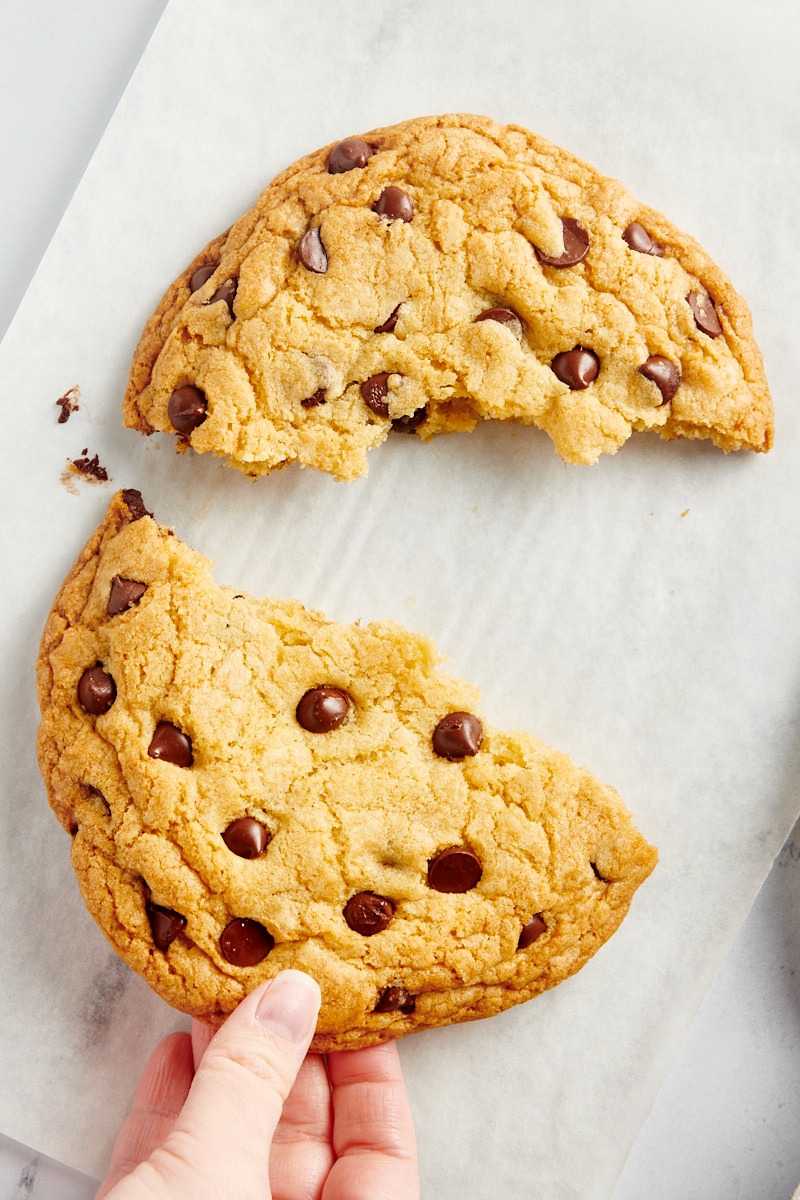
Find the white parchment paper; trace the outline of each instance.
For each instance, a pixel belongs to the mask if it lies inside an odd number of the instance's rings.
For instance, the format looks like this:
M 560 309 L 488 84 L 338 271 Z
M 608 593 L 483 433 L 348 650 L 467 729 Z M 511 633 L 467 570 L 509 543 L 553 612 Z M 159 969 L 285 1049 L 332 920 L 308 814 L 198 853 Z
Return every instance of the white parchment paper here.
M 34 662 L 41 628 L 57 588 L 117 486 L 139 487 L 158 518 L 218 563 L 217 579 L 260 594 L 295 596 L 341 620 L 395 618 L 434 637 L 457 671 L 482 686 L 484 714 L 494 725 L 526 727 L 618 787 L 662 858 L 619 933 L 580 974 L 551 993 L 490 1021 L 417 1035 L 400 1044 L 420 1141 L 424 1195 L 443 1200 L 470 1197 L 606 1198 L 684 1031 L 798 812 L 798 679 L 800 674 L 797 363 L 800 151 L 795 123 L 800 104 L 791 36 L 793 2 L 562 0 L 491 8 L 483 3 L 172 0 L 1 347 L 3 565 L 0 697 L 3 982 L 0 991 L 0 1130 L 99 1177 L 146 1056 L 161 1033 L 185 1024 L 115 957 L 83 908 L 70 868 L 68 839 L 48 810 L 35 759 Z M 270 178 L 300 155 L 329 141 L 412 115 L 462 110 L 524 124 L 610 173 L 701 241 L 749 298 L 777 405 L 777 444 L 771 456 L 725 456 L 706 444 L 667 444 L 642 436 L 593 468 L 567 468 L 541 433 L 490 426 L 428 445 L 398 436 L 373 454 L 369 478 L 348 486 L 297 468 L 254 483 L 206 458 L 174 455 L 171 441 L 122 430 L 119 404 L 140 329 L 166 286 L 201 246 L 243 212 Z M 62 468 L 85 447 L 110 471 L 112 483 L 64 487 Z M 81 410 L 59 426 L 55 399 L 77 383 Z

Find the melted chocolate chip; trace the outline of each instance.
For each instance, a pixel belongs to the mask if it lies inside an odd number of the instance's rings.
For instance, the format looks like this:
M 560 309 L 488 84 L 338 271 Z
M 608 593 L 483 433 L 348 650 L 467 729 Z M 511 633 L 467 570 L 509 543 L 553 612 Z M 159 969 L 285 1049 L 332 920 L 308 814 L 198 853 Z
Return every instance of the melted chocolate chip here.
M 337 729 L 344 721 L 352 704 L 352 699 L 346 691 L 332 686 L 319 686 L 307 691 L 297 705 L 296 718 L 301 727 L 311 733 L 324 733 Z
M 360 138 L 348 138 L 335 145 L 329 155 L 327 167 L 329 173 L 343 173 L 356 168 L 363 168 L 374 152 L 371 146 Z
M 168 418 L 173 428 L 179 433 L 185 436 L 190 434 L 205 421 L 207 414 L 207 401 L 204 391 L 192 385 L 184 385 L 175 390 L 168 401 L 167 410 Z
M 667 358 L 659 355 L 652 355 L 637 369 L 644 377 L 656 384 L 662 396 L 662 405 L 668 403 L 674 396 L 681 382 L 681 373 L 677 365 Z
M 379 416 L 389 417 L 389 408 L 385 398 L 388 394 L 388 385 L 389 373 L 381 372 L 372 376 L 361 384 L 361 394 L 368 407 Z
M 116 687 L 112 676 L 105 671 L 99 662 L 83 672 L 78 684 L 77 693 L 79 702 L 84 710 L 91 715 L 101 715 L 109 711 L 116 697 Z
M 137 605 L 147 590 L 147 584 L 115 575 L 112 579 L 106 611 L 108 616 L 115 616 Z
M 458 761 L 466 757 L 476 755 L 480 748 L 483 736 L 483 729 L 480 720 L 473 714 L 461 711 L 449 713 L 440 720 L 433 731 L 432 740 L 433 750 L 437 756 L 453 761 Z
M 536 256 L 543 265 L 560 268 L 570 267 L 582 261 L 587 255 L 590 244 L 590 238 L 588 233 L 575 218 L 566 217 L 561 219 L 563 232 L 564 250 L 561 255 L 555 256 L 546 255 L 542 251 L 535 247 Z
M 274 946 L 274 938 L 262 925 L 252 919 L 240 918 L 228 923 L 220 938 L 220 949 L 225 959 L 233 965 L 241 967 L 255 966 L 267 956 Z
M 632 251 L 660 257 L 664 256 L 664 248 L 653 240 L 651 236 L 640 223 L 634 221 L 629 224 L 623 232 L 622 237 Z
M 526 948 L 541 936 L 546 930 L 547 926 L 541 914 L 536 914 L 531 919 L 522 929 L 518 941 L 518 949 L 521 950 Z
M 322 404 L 326 403 L 326 388 L 319 388 L 309 397 L 301 401 L 301 406 L 306 409 L 316 407 Z
M 149 921 L 154 942 L 158 949 L 165 951 L 184 929 L 187 923 L 186 918 L 174 911 L 160 906 L 148 901 L 146 905 L 146 910 Z
M 594 352 L 581 346 L 576 346 L 573 350 L 561 353 L 555 356 L 551 363 L 551 368 L 558 379 L 565 384 L 572 390 L 584 390 L 596 379 L 600 368 L 600 362 Z
M 219 301 L 225 302 L 232 317 L 233 315 L 233 304 L 236 294 L 238 286 L 238 278 L 234 277 L 226 280 L 214 293 L 209 299 L 208 304 L 213 304 Z
M 397 323 L 400 307 L 399 303 L 384 323 L 375 328 L 374 333 L 386 333 L 391 332 L 394 330 Z
M 82 786 L 85 791 L 85 797 L 92 802 L 94 806 L 100 808 L 104 817 L 111 818 L 111 808 L 102 791 L 90 784 L 83 784 Z
M 404 986 L 392 985 L 382 990 L 373 1011 L 381 1013 L 400 1011 L 406 1014 L 413 1013 L 415 1006 L 415 999 Z
M 692 291 L 685 297 L 692 310 L 697 328 L 714 339 L 722 333 L 722 327 L 713 301 L 709 295 L 696 291 Z
M 218 261 L 203 265 L 195 270 L 190 279 L 189 285 L 191 293 L 198 291 L 214 273 L 219 265 Z
M 130 521 L 133 522 L 147 516 L 153 516 L 145 507 L 141 493 L 138 489 L 122 489 L 122 499 L 128 509 Z
M 300 262 L 309 270 L 315 273 L 323 274 L 327 272 L 328 266 L 328 258 L 322 241 L 319 227 L 315 227 L 308 230 L 300 240 L 297 251 Z
M 476 855 L 466 847 L 454 846 L 445 849 L 436 854 L 428 863 L 428 886 L 442 893 L 464 893 L 476 886 L 482 875 L 482 865 Z
M 521 341 L 523 331 L 523 324 L 521 318 L 512 309 L 504 307 L 493 307 L 476 316 L 475 321 L 491 321 L 499 323 L 509 328 L 516 338 Z
M 383 191 L 377 202 L 373 205 L 373 209 L 377 214 L 390 220 L 401 220 L 405 222 L 410 222 L 414 214 L 414 206 L 409 196 L 397 186 L 389 185 Z
M 354 931 L 366 937 L 379 933 L 386 929 L 394 916 L 395 906 L 391 899 L 367 891 L 357 893 L 349 899 L 343 911 L 346 923 Z
M 231 822 L 221 836 L 229 850 L 236 855 L 245 859 L 255 859 L 263 853 L 271 839 L 270 831 L 260 822 L 250 817 L 242 817 Z
M 397 418 L 392 421 L 392 429 L 398 432 L 413 434 L 424 423 L 427 418 L 428 414 L 427 406 L 423 406 L 411 414 Z
M 168 722 L 162 721 L 157 724 L 151 741 L 148 747 L 148 755 L 152 758 L 170 763 L 183 768 L 189 768 L 193 763 L 193 753 L 191 739 L 175 726 Z

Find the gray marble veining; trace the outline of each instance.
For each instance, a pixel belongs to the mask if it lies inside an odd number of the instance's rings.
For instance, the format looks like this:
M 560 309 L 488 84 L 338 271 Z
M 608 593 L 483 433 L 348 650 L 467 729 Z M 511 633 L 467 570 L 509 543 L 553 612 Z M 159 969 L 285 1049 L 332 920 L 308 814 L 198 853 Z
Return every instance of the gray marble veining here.
M 0 1134 L 0 1197 L 4 1200 L 92 1200 L 98 1185 L 96 1181 L 27 1147 L 20 1143 Z

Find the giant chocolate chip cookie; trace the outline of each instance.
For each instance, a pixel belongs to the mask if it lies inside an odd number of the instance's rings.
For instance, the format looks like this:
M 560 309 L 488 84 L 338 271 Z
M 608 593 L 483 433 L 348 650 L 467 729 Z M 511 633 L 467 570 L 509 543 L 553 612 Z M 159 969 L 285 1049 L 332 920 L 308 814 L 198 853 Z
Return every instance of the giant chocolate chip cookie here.
M 219 455 L 250 476 L 298 462 L 349 480 L 366 472 L 366 453 L 396 427 L 428 440 L 438 433 L 472 429 L 480 418 L 520 422 L 546 430 L 564 460 L 586 464 L 618 449 L 635 430 L 653 430 L 665 438 L 710 438 L 725 450 L 771 448 L 772 405 L 747 305 L 704 251 L 663 216 L 635 201 L 621 185 L 523 129 L 472 116 L 452 115 L 414 120 L 343 141 L 301 159 L 266 188 L 251 211 L 199 254 L 171 286 L 148 323 L 136 352 L 124 405 L 126 424 L 148 434 L 156 430 L 177 433 L 181 445 Z
M 117 494 L 103 523 L 81 554 L 55 601 L 43 637 L 38 665 L 39 757 L 51 804 L 72 839 L 73 863 L 87 906 L 121 956 L 174 1007 L 217 1024 L 251 988 L 289 966 L 314 975 L 324 996 L 314 1046 L 319 1050 L 363 1046 L 420 1029 L 487 1016 L 527 999 L 576 972 L 619 926 L 637 888 L 655 866 L 656 852 L 638 833 L 617 793 L 528 735 L 494 730 L 477 715 L 475 689 L 439 671 L 432 642 L 391 623 L 339 625 L 293 601 L 256 600 L 215 583 L 208 562 L 147 515 L 138 491 Z

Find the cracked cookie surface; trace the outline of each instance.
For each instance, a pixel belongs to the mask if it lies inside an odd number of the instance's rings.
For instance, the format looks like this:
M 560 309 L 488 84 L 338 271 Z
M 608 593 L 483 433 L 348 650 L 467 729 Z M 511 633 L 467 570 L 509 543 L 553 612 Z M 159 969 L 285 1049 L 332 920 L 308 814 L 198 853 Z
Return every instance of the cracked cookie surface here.
M 86 905 L 120 955 L 172 1006 L 216 1024 L 257 984 L 289 966 L 307 971 L 319 981 L 323 1000 L 314 1047 L 319 1050 L 364 1046 L 424 1028 L 487 1016 L 536 995 L 577 971 L 616 929 L 657 859 L 616 792 L 527 734 L 495 731 L 478 714 L 474 688 L 441 672 L 433 643 L 388 621 L 361 626 L 335 623 L 293 601 L 257 600 L 215 583 L 209 562 L 152 519 L 136 491 L 117 494 L 103 523 L 81 554 L 54 603 L 42 640 L 37 676 L 42 717 L 37 750 L 51 805 L 72 838 L 72 860 Z
M 348 481 L 367 471 L 367 453 L 397 427 L 427 440 L 439 433 L 470 430 L 481 418 L 514 421 L 544 429 L 565 461 L 586 464 L 618 449 L 634 431 L 653 430 L 665 438 L 710 438 L 724 450 L 768 450 L 773 442 L 772 405 L 747 306 L 709 256 L 662 215 L 636 202 L 620 184 L 525 130 L 465 114 L 416 119 L 329 146 L 300 160 L 269 185 L 246 216 L 205 248 L 170 287 L 140 338 L 124 403 L 125 423 L 143 432 L 176 432 L 182 446 L 219 455 L 248 475 L 259 475 L 297 461 Z

